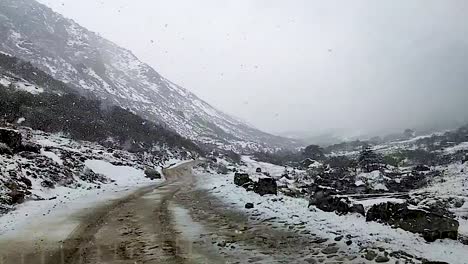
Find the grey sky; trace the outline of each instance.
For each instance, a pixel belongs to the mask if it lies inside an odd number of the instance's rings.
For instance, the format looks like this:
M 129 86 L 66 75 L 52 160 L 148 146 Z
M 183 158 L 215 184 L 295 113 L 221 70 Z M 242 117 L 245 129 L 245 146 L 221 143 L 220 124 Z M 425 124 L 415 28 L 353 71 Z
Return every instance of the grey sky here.
M 190 90 L 221 110 L 240 117 L 259 128 L 270 132 L 291 131 L 312 131 L 316 133 L 330 130 L 371 132 L 422 126 L 435 121 L 460 120 L 467 116 L 468 80 L 468 24 L 466 20 L 468 1 L 444 0 L 341 1 L 287 0 L 170 0 L 39 0 L 59 12 L 107 38 L 133 51 L 139 58 L 153 66 L 163 75 Z

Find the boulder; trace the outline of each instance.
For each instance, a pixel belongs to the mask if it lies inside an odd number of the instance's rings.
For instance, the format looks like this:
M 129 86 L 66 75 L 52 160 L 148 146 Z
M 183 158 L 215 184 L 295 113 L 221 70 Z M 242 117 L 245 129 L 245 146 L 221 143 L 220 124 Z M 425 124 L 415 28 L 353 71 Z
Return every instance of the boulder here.
M 247 173 L 235 173 L 234 176 L 234 184 L 236 184 L 238 186 L 244 186 L 248 184 L 252 183 L 252 181 Z
M 11 205 L 15 204 L 19 204 L 24 202 L 25 198 L 25 193 L 19 190 L 12 190 L 8 195 L 10 198 Z
M 374 260 L 377 256 L 377 253 L 376 252 L 372 250 L 368 250 L 365 256 L 365 259 L 370 261 Z
M 328 212 L 335 212 L 338 214 L 347 214 L 349 211 L 349 200 L 346 198 L 341 198 L 333 196 L 337 194 L 333 190 L 324 190 L 316 190 L 309 200 L 309 207 L 312 205 L 316 206 L 320 210 Z
M 47 188 L 54 188 L 55 186 L 55 185 L 52 181 L 48 180 L 45 180 L 41 182 L 41 186 Z
M 262 170 L 259 166 L 257 169 L 256 167 L 256 172 L 259 173 L 263 172 L 262 171 Z
M 422 234 L 425 240 L 429 242 L 432 242 L 438 239 L 457 239 L 458 235 L 459 222 L 442 214 L 420 209 L 410 209 L 407 204 L 403 204 L 387 202 L 372 206 L 368 211 L 366 217 L 366 221 L 374 221 L 384 223 L 396 228 L 401 228 L 409 232 Z
M 350 200 L 346 197 L 341 197 L 335 196 L 337 192 L 330 190 L 322 190 L 324 189 L 316 191 L 310 198 L 309 201 L 309 207 L 312 205 L 316 206 L 320 210 L 328 212 L 335 212 L 339 215 L 342 215 L 350 213 L 357 213 L 365 216 L 365 210 L 363 204 L 352 204 Z
M 250 209 L 254 208 L 254 204 L 252 203 L 246 203 L 245 206 L 246 209 Z
M 343 215 L 349 213 L 350 210 L 349 201 L 347 198 L 336 197 L 334 196 L 331 196 L 319 201 L 319 203 L 315 206 L 319 209 L 323 211 L 330 212 L 334 212 L 339 215 Z
M 86 167 L 85 167 L 80 175 L 80 179 L 87 182 L 94 183 L 100 182 L 101 183 L 108 183 L 109 181 L 109 179 L 103 175 L 101 174 L 96 173 L 90 169 Z
M 277 184 L 275 179 L 271 178 L 260 178 L 254 185 L 253 191 L 261 195 L 272 194 L 277 195 L 278 189 Z
M 150 179 L 152 180 L 161 179 L 162 177 L 160 173 L 154 169 L 150 168 L 148 168 L 143 172 L 145 173 L 145 177 Z
M 0 143 L 4 143 L 5 144 L 14 151 L 20 149 L 22 141 L 22 137 L 20 133 L 14 130 L 2 128 L 0 128 Z
M 361 204 L 354 204 L 350 207 L 349 212 L 351 213 L 355 213 L 359 214 L 363 216 L 365 216 L 365 209 L 363 205 Z
M 378 256 L 375 260 L 375 262 L 380 263 L 384 263 L 389 262 L 389 258 L 387 256 L 383 255 L 384 256 Z

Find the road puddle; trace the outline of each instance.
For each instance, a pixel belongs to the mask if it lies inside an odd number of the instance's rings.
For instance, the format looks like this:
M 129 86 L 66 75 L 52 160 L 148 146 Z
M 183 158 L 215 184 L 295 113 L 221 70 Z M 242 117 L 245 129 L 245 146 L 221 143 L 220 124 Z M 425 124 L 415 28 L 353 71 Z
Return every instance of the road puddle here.
M 213 246 L 210 237 L 210 233 L 199 223 L 194 221 L 190 215 L 188 210 L 171 202 L 169 205 L 169 209 L 173 215 L 174 223 L 174 228 L 178 234 L 176 243 L 179 251 L 178 254 L 186 259 L 191 263 L 226 263 L 223 257 L 219 255 L 215 248 Z

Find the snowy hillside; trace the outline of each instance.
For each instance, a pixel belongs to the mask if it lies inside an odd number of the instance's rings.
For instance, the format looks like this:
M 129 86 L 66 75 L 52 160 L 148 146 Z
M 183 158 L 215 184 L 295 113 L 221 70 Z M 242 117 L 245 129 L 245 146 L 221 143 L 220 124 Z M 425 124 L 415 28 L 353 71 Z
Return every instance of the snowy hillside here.
M 161 76 L 152 68 L 135 57 L 130 51 L 126 50 L 54 12 L 47 7 L 33 0 L 1 0 L 0 5 L 0 50 L 30 62 L 59 80 L 66 83 L 84 94 L 91 93 L 111 103 L 131 110 L 146 119 L 164 124 L 186 138 L 225 148 L 257 150 L 266 147 L 293 147 L 299 145 L 292 140 L 270 135 L 260 131 L 214 108 L 188 91 Z
M 130 187 L 134 188 L 146 184 L 151 184 L 161 178 L 161 169 L 179 161 L 183 159 L 179 154 L 172 152 L 168 149 L 161 150 L 157 156 L 147 153 L 132 153 L 122 150 L 105 147 L 95 143 L 84 141 L 75 141 L 61 134 L 50 134 L 24 127 L 14 128 L 0 127 L 0 215 L 27 201 L 35 201 L 71 199 L 75 195 L 85 195 L 91 191 L 99 190 L 101 192 Z

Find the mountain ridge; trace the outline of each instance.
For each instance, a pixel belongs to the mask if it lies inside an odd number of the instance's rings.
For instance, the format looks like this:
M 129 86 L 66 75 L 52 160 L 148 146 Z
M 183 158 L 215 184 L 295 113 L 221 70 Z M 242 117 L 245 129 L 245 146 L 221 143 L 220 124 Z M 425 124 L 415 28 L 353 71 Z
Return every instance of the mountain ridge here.
M 0 50 L 27 61 L 84 94 L 91 93 L 108 102 L 129 110 L 147 119 L 164 125 L 185 137 L 210 146 L 240 151 L 298 147 L 302 144 L 298 141 L 268 134 L 250 126 L 233 117 L 218 110 L 187 90 L 165 78 L 149 65 L 141 61 L 129 50 L 120 46 L 81 26 L 74 21 L 66 18 L 44 5 L 33 0 L 3 0 L 0 4 L 0 43 Z

